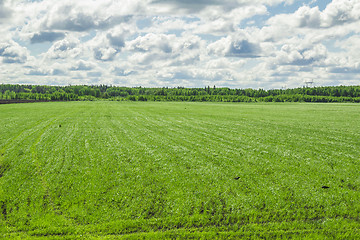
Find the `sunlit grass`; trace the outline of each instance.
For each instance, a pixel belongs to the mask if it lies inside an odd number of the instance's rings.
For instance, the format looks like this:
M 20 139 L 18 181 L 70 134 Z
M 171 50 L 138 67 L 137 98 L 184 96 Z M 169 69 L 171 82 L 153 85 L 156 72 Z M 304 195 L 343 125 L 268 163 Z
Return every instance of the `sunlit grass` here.
M 127 238 L 193 238 L 285 237 L 302 237 L 354 238 L 359 237 L 360 187 L 360 106 L 353 104 L 251 104 L 100 102 L 70 102 L 66 103 L 39 103 L 0 106 L 0 195 L 1 219 L 0 228 L 2 236 L 8 238 L 36 236 L 40 237 L 51 236 L 61 238 L 119 236 Z

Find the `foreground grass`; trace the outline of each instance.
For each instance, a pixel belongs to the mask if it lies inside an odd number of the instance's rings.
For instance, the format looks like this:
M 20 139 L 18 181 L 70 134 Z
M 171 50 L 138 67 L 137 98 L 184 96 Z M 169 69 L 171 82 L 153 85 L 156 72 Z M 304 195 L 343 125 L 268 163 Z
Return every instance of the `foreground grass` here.
M 359 239 L 360 185 L 360 121 L 360 106 L 352 104 L 231 104 L 197 103 L 69 102 L 65 103 L 38 103 L 0 106 L 0 238 L 71 239 L 76 238 L 93 239 L 188 238 L 320 238 Z

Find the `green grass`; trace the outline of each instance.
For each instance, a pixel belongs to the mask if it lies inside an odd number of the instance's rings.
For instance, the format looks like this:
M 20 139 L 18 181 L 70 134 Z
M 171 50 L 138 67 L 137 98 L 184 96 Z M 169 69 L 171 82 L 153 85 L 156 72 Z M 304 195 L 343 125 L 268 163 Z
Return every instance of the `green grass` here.
M 360 105 L 350 104 L 255 104 L 135 102 L 68 102 L 64 103 L 45 103 L 0 105 L 0 238 L 17 239 L 31 238 L 38 239 L 98 239 L 126 239 L 181 238 L 185 239 L 234 238 L 291 238 L 360 239 Z

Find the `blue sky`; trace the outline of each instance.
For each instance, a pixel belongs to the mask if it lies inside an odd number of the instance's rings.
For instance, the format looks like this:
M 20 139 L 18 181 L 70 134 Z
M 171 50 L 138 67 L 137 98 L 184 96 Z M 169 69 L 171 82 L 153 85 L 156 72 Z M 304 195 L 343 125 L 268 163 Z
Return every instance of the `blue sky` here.
M 314 81 L 314 86 L 351 85 L 360 85 L 360 34 L 360 0 L 309 0 L 305 1 L 285 0 L 95 0 L 66 0 L 62 1 L 46 0 L 30 1 L 0 0 L 0 83 L 68 85 L 83 84 L 108 84 L 121 86 L 170 87 L 184 86 L 191 87 L 215 86 L 238 88 L 260 88 L 269 89 L 286 87 L 291 88 L 303 86 L 305 81 Z

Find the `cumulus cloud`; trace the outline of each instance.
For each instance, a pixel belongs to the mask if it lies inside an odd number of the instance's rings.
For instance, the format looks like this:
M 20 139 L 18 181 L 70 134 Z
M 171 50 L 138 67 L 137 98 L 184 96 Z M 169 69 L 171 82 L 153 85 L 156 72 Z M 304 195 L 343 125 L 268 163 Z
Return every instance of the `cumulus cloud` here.
M 87 77 L 95 77 L 93 78 L 101 77 L 102 76 L 102 72 L 87 72 Z
M 167 6 L 171 9 L 173 10 L 178 9 L 186 9 L 188 13 L 189 12 L 194 13 L 209 7 L 218 6 L 222 6 L 228 8 L 234 8 L 238 6 L 239 6 L 239 2 L 234 0 L 221 0 L 223 1 L 215 0 L 200 0 L 196 1 L 186 0 L 181 1 L 179 0 L 153 0 L 151 4 L 158 5 L 162 5 Z
M 351 67 L 331 67 L 329 70 L 330 73 L 334 73 L 349 74 L 360 74 L 360 67 L 358 62 L 357 66 Z
M 55 42 L 46 53 L 46 57 L 50 59 L 56 59 L 75 58 L 81 54 L 82 53 L 82 49 L 80 45 L 80 41 L 76 38 L 73 38 L 69 37 L 71 38 L 66 38 L 62 40 Z
M 61 69 L 57 68 L 42 68 L 38 67 L 40 68 L 30 69 L 27 73 L 26 71 L 25 75 L 34 76 L 61 76 L 66 75 L 65 71 Z
M 2 22 L 2 18 L 3 19 L 9 18 L 12 14 L 12 10 L 7 7 L 6 5 L 6 1 L 4 0 L 0 0 L 0 23 Z
M 189 25 L 188 21 L 194 21 L 195 19 L 193 18 L 169 17 L 171 16 L 155 16 L 150 19 L 146 19 L 146 25 L 144 25 L 142 31 L 150 32 L 155 33 L 165 33 L 171 31 L 177 30 L 180 31 L 184 31 L 185 26 L 186 28 L 190 27 L 187 25 Z M 200 19 L 196 18 L 196 21 Z
M 280 14 L 273 17 L 268 20 L 268 24 L 270 25 L 277 26 L 282 26 L 284 25 L 290 27 L 301 27 L 318 28 L 322 25 L 323 19 L 323 14 L 316 5 L 316 7 L 312 8 L 308 6 L 301 6 L 295 13 L 289 14 Z
M 357 0 L 345 0 L 347 1 L 339 0 L 333 0 L 326 8 L 323 13 L 323 26 L 327 27 L 337 25 L 343 24 L 347 22 L 351 22 L 360 20 L 360 2 Z
M 110 47 L 105 48 L 101 47 L 96 47 L 98 48 L 94 48 L 94 57 L 96 60 L 105 61 L 113 61 L 118 52 L 118 50 L 114 48 Z
M 261 87 L 268 88 L 286 85 L 295 87 L 305 79 L 322 79 L 326 83 L 328 79 L 349 79 L 359 75 L 359 66 L 360 58 L 357 53 L 360 45 L 359 35 L 360 11 L 360 2 L 356 0 L 333 0 L 324 8 L 316 7 L 318 1 L 308 1 L 302 5 L 292 0 L 201 0 L 197 1 L 183 0 L 73 0 L 55 1 L 51 0 L 23 1 L 0 0 L 0 17 L 2 42 L 0 42 L 0 73 L 13 79 L 21 79 L 24 73 L 31 82 L 52 83 L 102 84 L 100 83 L 151 86 L 195 86 L 212 85 L 242 87 Z M 286 14 L 278 14 L 279 9 Z
M 349 38 L 337 41 L 334 45 L 344 51 L 330 52 L 329 56 L 324 65 L 329 73 L 341 75 L 351 75 L 360 74 L 360 56 L 357 54 L 360 49 L 360 36 L 354 35 Z
M 246 61 L 241 59 L 241 60 L 232 61 L 227 58 L 223 57 L 225 58 L 218 58 L 210 60 L 207 62 L 206 67 L 208 69 L 216 69 L 216 70 L 220 69 L 224 69 L 229 68 L 234 70 L 242 68 L 246 62 Z
M 111 72 L 117 76 L 121 76 L 121 77 L 133 75 L 138 73 L 135 71 L 130 70 L 126 70 L 122 68 L 118 67 L 113 67 L 111 71 Z
M 249 58 L 259 57 L 261 53 L 261 48 L 259 44 L 255 43 L 254 43 L 243 37 L 235 37 L 229 36 L 225 38 L 223 38 L 213 43 L 208 46 L 208 50 L 209 54 L 215 54 L 219 56 Z
M 177 37 L 174 35 L 160 34 L 156 34 L 150 33 L 143 36 L 141 36 L 129 42 L 128 41 L 127 48 L 128 50 L 138 52 L 145 52 L 154 51 L 154 50 L 158 52 L 171 53 L 172 49 L 171 42 Z
M 175 10 L 167 10 L 168 14 L 174 12 L 176 15 L 155 16 L 152 20 L 152 26 L 148 30 L 155 32 L 165 32 L 174 29 L 178 29 L 182 31 L 188 31 L 197 34 L 207 34 L 223 36 L 223 35 L 232 33 L 239 29 L 239 24 L 244 20 L 259 15 L 264 15 L 268 14 L 266 6 L 262 5 L 252 5 L 234 4 L 234 8 L 224 8 L 226 3 L 217 2 L 213 4 L 204 2 L 202 3 L 194 1 L 195 5 L 191 2 L 185 3 L 191 6 L 196 5 L 204 6 L 201 11 L 197 11 L 192 15 L 178 15 L 180 6 L 176 6 Z M 186 18 L 182 16 L 192 16 Z
M 358 53 L 360 50 L 360 35 L 353 35 L 348 38 L 341 40 L 336 41 L 335 46 L 339 48 L 344 49 L 348 51 L 347 54 L 350 55 L 355 55 L 359 57 L 358 54 Z
M 65 36 L 65 34 L 61 32 L 41 32 L 37 33 L 34 33 L 30 39 L 31 43 L 35 43 L 50 42 L 54 42 L 52 41 L 63 39 Z
M 249 5 L 251 6 L 236 7 L 231 9 L 227 11 L 220 8 L 212 8 L 204 10 L 199 16 L 201 17 L 201 20 L 193 30 L 195 32 L 200 33 L 221 34 L 225 34 L 234 32 L 239 29 L 239 25 L 243 20 L 248 19 L 254 16 L 259 15 L 264 15 L 268 14 L 267 9 L 264 5 Z
M 184 9 L 191 13 L 196 13 L 207 8 L 220 7 L 228 11 L 238 7 L 244 7 L 250 5 L 266 5 L 270 6 L 275 5 L 282 3 L 289 5 L 293 4 L 294 0 L 199 0 L 195 1 L 189 0 L 153 0 L 150 2 L 154 5 L 160 5 L 167 6 L 175 12 L 180 9 Z
M 204 44 L 200 37 L 193 35 L 187 35 L 179 37 L 173 34 L 157 34 L 149 33 L 144 36 L 140 36 L 132 41 L 127 42 L 126 47 L 127 50 L 134 53 L 130 58 L 134 63 L 141 64 L 153 64 L 155 61 L 158 65 L 160 60 L 162 62 L 162 66 L 195 64 L 200 58 L 200 54 L 202 47 Z
M 100 1 L 88 0 L 90 1 L 60 1 L 47 6 L 50 8 L 43 16 L 36 20 L 36 24 L 39 28 L 47 30 L 64 30 L 69 31 L 82 32 L 94 29 L 107 29 L 123 22 L 129 22 L 132 18 L 133 14 L 140 10 L 141 2 L 139 1 L 112 1 L 108 0 Z
M 303 6 L 298 9 L 295 13 L 291 14 L 281 14 L 269 19 L 268 23 L 271 25 L 286 25 L 294 27 L 321 28 L 329 28 L 338 25 L 342 25 L 347 23 L 351 23 L 360 20 L 360 2 L 356 0 L 334 0 L 321 12 L 317 6 L 312 8 L 308 6 Z
M 106 62 L 107 61 L 114 61 L 116 57 L 122 50 L 125 46 L 125 39 L 134 33 L 134 29 L 127 25 L 120 25 L 106 31 L 100 32 L 92 39 L 85 44 L 93 53 L 93 57 L 97 60 Z
M 78 61 L 77 61 L 74 65 L 69 68 L 69 70 L 74 71 L 86 71 L 91 70 L 95 68 L 95 65 L 93 63 L 84 61 L 85 60 L 80 60 Z
M 308 65 L 313 64 L 325 59 L 327 56 L 327 50 L 325 46 L 321 44 L 319 44 L 312 46 L 299 46 L 291 45 L 285 44 L 287 45 L 282 46 L 281 51 L 277 53 L 275 63 L 282 65 L 299 65 L 297 66 Z
M 28 50 L 25 48 L 21 46 L 16 42 L 11 40 L 11 41 L 0 43 L 0 59 L 1 57 L 3 63 L 25 63 L 29 56 Z

